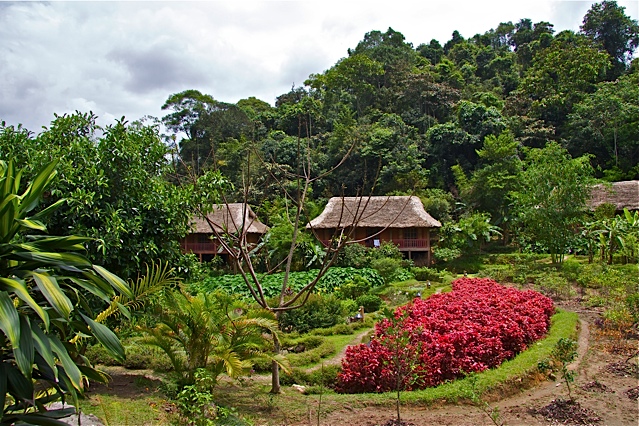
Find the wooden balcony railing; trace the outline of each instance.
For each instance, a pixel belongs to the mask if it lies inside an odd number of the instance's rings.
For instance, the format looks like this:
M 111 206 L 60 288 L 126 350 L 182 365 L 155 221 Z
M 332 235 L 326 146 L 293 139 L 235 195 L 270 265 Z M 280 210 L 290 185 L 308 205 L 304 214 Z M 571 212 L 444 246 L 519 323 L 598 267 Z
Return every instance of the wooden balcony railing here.
M 429 240 L 425 239 L 394 239 L 389 241 L 396 245 L 400 250 L 417 249 L 421 249 L 426 250 L 430 248 Z M 366 240 L 360 244 L 362 244 L 368 247 L 375 247 L 375 243 L 373 239 L 370 240 Z M 322 244 L 327 247 L 330 245 L 330 240 L 321 240 Z
M 182 242 L 181 247 L 182 251 L 186 253 L 205 254 L 212 254 L 219 253 L 220 245 L 213 243 L 188 243 Z

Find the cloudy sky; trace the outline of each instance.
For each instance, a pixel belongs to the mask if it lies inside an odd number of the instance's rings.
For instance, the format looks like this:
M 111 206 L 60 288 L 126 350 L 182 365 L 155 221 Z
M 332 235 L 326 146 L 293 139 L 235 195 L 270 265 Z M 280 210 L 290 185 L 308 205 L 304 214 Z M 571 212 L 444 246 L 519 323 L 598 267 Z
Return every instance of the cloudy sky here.
M 35 133 L 52 120 L 54 113 L 60 114 L 77 110 L 96 112 L 102 125 L 124 116 L 131 121 L 147 115 L 162 117 L 161 106 L 170 94 L 195 88 L 221 101 L 234 102 L 252 95 L 272 104 L 277 96 L 286 92 L 294 85 L 300 86 L 310 74 L 323 72 L 347 55 L 347 48 L 354 48 L 366 32 L 391 28 L 402 33 L 415 46 L 437 38 L 443 45 L 457 29 L 466 38 L 493 29 L 501 22 L 530 18 L 533 22 L 546 21 L 553 23 L 557 32 L 566 29 L 578 30 L 584 15 L 593 1 L 499 0 L 385 0 L 287 0 L 222 0 L 191 2 L 184 1 L 22 2 L 0 2 L 0 119 L 14 125 L 21 123 Z M 617 1 L 634 20 L 639 18 L 639 1 Z

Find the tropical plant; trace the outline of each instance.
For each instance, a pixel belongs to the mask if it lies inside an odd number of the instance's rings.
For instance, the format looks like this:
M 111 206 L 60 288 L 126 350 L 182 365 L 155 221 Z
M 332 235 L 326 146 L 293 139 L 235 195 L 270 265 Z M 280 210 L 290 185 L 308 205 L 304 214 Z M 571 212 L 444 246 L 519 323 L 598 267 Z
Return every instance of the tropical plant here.
M 220 291 L 206 294 L 201 293 L 194 296 L 181 289 L 166 292 L 162 305 L 159 324 L 154 328 L 145 329 L 148 335 L 144 342 L 157 346 L 167 354 L 178 377 L 179 384 L 184 385 L 194 384 L 195 372 L 199 369 L 207 369 L 216 380 L 219 375 L 225 373 L 229 376 L 235 378 L 247 373 L 251 369 L 251 359 L 268 357 L 265 350 L 269 346 L 263 332 L 277 335 L 277 323 L 273 314 L 263 309 L 248 309 L 247 305 L 231 295 Z M 281 358 L 276 360 L 281 363 Z
M 109 328 L 93 319 L 94 315 L 90 308 L 97 299 L 107 303 L 117 292 L 127 297 L 133 297 L 128 285 L 121 279 L 100 266 L 92 265 L 82 253 L 89 238 L 70 236 L 59 237 L 43 235 L 46 230 L 43 220 L 65 201 L 61 200 L 38 212 L 36 209 L 56 176 L 55 161 L 40 170 L 21 194 L 23 170 L 17 170 L 13 161 L 0 162 L 0 331 L 0 405 L 3 409 L 1 424 L 27 423 L 32 424 L 62 424 L 54 419 L 69 414 L 73 409 L 46 411 L 45 404 L 58 399 L 66 400 L 69 395 L 77 406 L 77 397 L 83 392 L 87 379 L 105 382 L 106 377 L 91 366 L 70 341 L 79 335 L 95 337 L 115 358 L 123 360 L 124 351 L 117 337 Z M 129 311 L 123 306 L 117 306 L 127 316 Z

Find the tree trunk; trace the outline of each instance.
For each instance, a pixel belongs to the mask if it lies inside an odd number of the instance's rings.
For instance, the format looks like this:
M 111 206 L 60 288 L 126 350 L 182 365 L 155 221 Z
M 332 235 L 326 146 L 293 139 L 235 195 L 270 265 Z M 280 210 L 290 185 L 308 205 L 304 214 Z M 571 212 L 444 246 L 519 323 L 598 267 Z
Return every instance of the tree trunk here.
M 281 393 L 280 376 L 279 364 L 273 360 L 271 369 L 272 375 L 272 388 L 270 392 L 272 394 L 277 394 Z M 278 338 L 274 335 L 274 355 L 279 355 L 281 350 L 281 345 Z M 278 323 L 279 321 L 279 315 L 277 315 Z

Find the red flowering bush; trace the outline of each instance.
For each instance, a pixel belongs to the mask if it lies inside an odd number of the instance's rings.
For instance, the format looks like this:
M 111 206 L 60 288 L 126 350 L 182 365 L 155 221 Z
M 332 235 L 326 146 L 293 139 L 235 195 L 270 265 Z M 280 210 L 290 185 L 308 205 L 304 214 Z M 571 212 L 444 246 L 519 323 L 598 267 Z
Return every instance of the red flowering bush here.
M 503 286 L 490 279 L 462 278 L 453 282 L 453 291 L 445 294 L 436 294 L 425 300 L 418 299 L 396 310 L 395 317 L 402 318 L 402 330 L 410 330 L 410 344 L 400 347 L 393 344 L 394 333 L 388 333 L 390 322 L 385 319 L 376 325 L 375 335 L 369 344 L 349 347 L 344 358 L 336 389 L 342 393 L 383 392 L 396 389 L 396 373 L 391 362 L 397 351 L 406 352 L 398 355 L 416 357 L 417 361 L 402 385 L 407 390 L 435 386 L 443 382 L 461 377 L 470 372 L 479 372 L 496 366 L 526 349 L 529 344 L 541 338 L 547 333 L 554 308 L 550 299 L 534 291 L 523 291 Z

